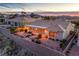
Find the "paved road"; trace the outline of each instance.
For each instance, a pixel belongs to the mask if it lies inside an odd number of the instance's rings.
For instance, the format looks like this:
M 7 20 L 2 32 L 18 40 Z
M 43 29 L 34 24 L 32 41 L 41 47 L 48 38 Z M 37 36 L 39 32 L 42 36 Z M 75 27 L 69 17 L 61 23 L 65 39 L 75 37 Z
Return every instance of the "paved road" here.
M 75 32 L 71 34 L 66 38 L 66 42 L 64 44 L 63 51 L 65 49 L 72 39 L 75 34 Z
M 74 41 L 77 34 L 77 32 L 76 32 L 74 33 L 73 33 L 71 38 L 68 40 L 67 45 L 63 52 L 64 54 L 66 52 L 71 45 L 73 41 Z
M 30 49 L 30 51 L 34 52 L 36 55 L 41 56 L 59 56 L 64 55 L 59 52 L 50 48 L 45 46 L 41 44 L 40 45 L 27 40 L 25 40 L 22 38 L 9 33 L 9 31 L 8 30 L 4 28 L 0 28 L 1 33 L 6 37 L 7 37 L 13 40 L 18 44 L 24 48 L 29 49 Z M 27 39 L 29 39 L 28 37 Z

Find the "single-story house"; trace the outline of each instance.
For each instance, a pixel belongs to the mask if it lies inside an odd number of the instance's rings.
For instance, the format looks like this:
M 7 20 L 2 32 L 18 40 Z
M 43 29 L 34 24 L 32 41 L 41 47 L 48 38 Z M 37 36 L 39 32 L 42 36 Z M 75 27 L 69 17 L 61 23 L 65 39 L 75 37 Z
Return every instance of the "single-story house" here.
M 61 40 L 66 38 L 70 32 L 71 31 L 75 30 L 74 29 L 74 27 L 75 25 L 70 22 L 65 21 L 53 20 L 44 20 L 40 18 L 38 19 L 32 18 L 28 17 L 30 18 L 26 17 L 18 17 L 11 19 L 7 19 L 5 20 L 6 24 L 9 24 L 13 26 L 24 26 L 22 28 L 18 27 L 17 30 L 19 29 L 20 30 L 21 29 L 29 31 L 32 31 L 33 34 L 41 34 L 43 38 L 46 37 L 46 38 L 53 37 L 54 39 L 58 39 Z
M 24 30 L 26 28 L 28 31 L 32 31 L 34 34 L 39 34 L 39 33 L 42 34 L 42 36 L 46 36 L 48 39 L 49 37 L 53 37 L 54 39 L 59 39 L 59 40 L 65 39 L 68 35 L 70 33 L 70 31 L 73 31 L 74 30 L 74 27 L 75 25 L 70 22 L 67 22 L 67 21 L 53 21 L 53 20 L 36 20 L 37 21 L 31 22 L 28 25 L 27 24 L 24 26 Z M 46 36 L 46 35 L 48 35 Z M 47 36 L 48 36 L 48 37 Z
M 5 19 L 5 23 L 12 26 L 24 26 L 24 25 L 34 21 L 37 19 L 29 17 L 22 16 L 18 16 L 16 17 L 11 19 L 7 18 Z M 39 20 L 38 18 L 37 20 Z

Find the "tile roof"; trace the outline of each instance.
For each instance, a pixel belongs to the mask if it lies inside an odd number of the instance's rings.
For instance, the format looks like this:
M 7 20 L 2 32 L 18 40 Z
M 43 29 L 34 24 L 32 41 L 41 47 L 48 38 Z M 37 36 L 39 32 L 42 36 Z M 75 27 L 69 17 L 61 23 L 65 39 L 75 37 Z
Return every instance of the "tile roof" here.
M 30 23 L 30 25 L 34 25 L 38 26 L 47 27 L 49 31 L 62 31 L 62 29 L 57 25 L 61 25 L 64 29 L 66 29 L 69 23 L 64 21 L 65 22 L 61 21 L 57 21 L 47 20 L 37 20 L 35 21 Z

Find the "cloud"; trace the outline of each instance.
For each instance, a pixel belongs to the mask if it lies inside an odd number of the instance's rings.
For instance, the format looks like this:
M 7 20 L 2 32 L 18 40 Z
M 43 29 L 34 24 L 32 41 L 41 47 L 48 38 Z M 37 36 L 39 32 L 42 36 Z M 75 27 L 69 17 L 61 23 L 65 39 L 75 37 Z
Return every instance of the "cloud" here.
M 28 11 L 48 11 L 57 12 L 62 11 L 60 12 L 66 11 L 64 12 L 69 11 L 78 11 L 79 10 L 78 6 L 79 8 L 79 4 L 71 3 L 0 3 L 0 10 L 4 9 L 8 11 L 23 11 L 21 10 Z

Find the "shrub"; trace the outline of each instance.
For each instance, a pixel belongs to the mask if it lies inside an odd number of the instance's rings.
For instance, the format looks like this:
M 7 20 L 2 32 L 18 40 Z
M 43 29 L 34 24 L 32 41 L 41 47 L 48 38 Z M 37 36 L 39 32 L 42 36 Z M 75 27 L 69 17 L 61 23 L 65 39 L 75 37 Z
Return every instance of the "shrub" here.
M 15 27 L 11 27 L 10 30 L 11 33 L 15 33 L 16 32 L 16 28 Z
M 37 40 L 36 43 L 41 44 L 41 41 L 39 40 Z

